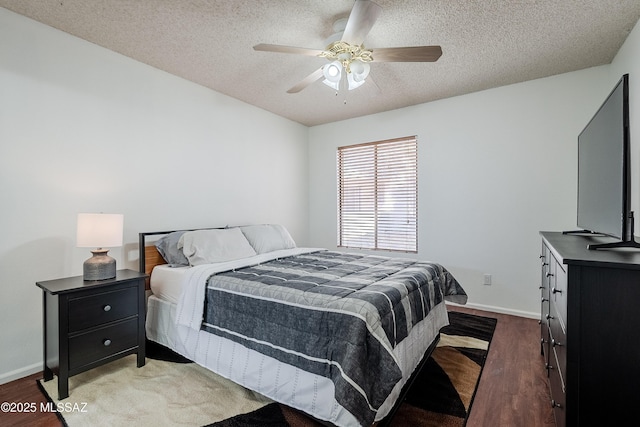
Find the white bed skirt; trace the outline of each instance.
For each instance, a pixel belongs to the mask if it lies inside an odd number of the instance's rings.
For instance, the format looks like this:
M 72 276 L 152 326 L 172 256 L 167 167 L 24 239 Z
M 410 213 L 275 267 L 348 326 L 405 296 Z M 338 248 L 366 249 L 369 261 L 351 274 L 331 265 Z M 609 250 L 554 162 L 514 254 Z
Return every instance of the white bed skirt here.
M 355 418 L 334 399 L 334 386 L 331 380 L 302 370 L 251 350 L 237 343 L 201 330 L 197 331 L 181 325 L 176 325 L 175 318 L 177 305 L 160 299 L 153 295 L 148 298 L 146 324 L 147 338 L 171 349 L 204 367 L 243 386 L 258 392 L 274 400 L 307 413 L 318 419 L 327 421 L 338 426 L 354 426 L 359 425 Z M 379 421 L 387 415 L 395 403 L 403 387 L 421 360 L 427 349 L 437 336 L 441 328 L 449 324 L 445 303 L 443 302 L 433 308 L 425 319 L 413 327 L 408 337 L 401 342 L 394 350 L 394 354 L 399 363 L 404 377 L 394 388 L 379 410 L 375 420 Z

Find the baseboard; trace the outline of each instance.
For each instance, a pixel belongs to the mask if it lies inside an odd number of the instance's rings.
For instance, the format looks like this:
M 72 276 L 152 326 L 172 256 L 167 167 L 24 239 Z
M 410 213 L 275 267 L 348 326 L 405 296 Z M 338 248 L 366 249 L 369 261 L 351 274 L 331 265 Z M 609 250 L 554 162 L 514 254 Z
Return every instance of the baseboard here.
M 516 316 L 521 317 L 534 319 L 539 320 L 540 318 L 540 312 L 530 312 L 519 310 L 510 309 L 501 307 L 479 304 L 472 303 L 468 303 L 464 305 L 460 305 L 453 303 L 446 302 L 449 304 L 474 309 L 491 312 Z
M 37 373 L 42 371 L 43 364 L 40 362 L 35 364 L 18 369 L 5 373 L 0 374 L 0 385 Z

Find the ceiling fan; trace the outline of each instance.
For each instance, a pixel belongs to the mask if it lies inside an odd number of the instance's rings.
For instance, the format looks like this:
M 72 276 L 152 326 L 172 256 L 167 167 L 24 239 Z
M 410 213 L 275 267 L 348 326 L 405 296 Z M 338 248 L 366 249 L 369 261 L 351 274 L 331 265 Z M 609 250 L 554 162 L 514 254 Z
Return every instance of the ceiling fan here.
M 435 62 L 442 54 L 441 46 L 426 46 L 383 48 L 375 48 L 369 49 L 364 47 L 363 41 L 372 28 L 381 11 L 381 7 L 377 4 L 370 0 L 356 0 L 348 19 L 338 20 L 334 26 L 335 34 L 328 39 L 326 48 L 322 50 L 270 44 L 259 44 L 252 47 L 257 51 L 264 51 L 297 54 L 327 58 L 330 62 L 312 73 L 288 90 L 287 93 L 296 93 L 324 77 L 323 83 L 337 90 L 345 87 L 349 90 L 355 89 L 363 84 L 370 71 L 370 62 Z

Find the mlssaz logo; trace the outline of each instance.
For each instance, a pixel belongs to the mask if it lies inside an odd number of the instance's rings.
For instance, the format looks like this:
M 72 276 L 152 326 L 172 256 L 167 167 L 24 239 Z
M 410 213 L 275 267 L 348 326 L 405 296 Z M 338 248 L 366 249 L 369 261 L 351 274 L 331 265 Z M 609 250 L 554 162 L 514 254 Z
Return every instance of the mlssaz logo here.
M 58 402 L 56 403 L 52 402 L 40 403 L 40 412 L 51 412 L 70 413 L 75 412 L 80 413 L 84 413 L 88 412 L 86 402 L 77 403 L 67 402 Z

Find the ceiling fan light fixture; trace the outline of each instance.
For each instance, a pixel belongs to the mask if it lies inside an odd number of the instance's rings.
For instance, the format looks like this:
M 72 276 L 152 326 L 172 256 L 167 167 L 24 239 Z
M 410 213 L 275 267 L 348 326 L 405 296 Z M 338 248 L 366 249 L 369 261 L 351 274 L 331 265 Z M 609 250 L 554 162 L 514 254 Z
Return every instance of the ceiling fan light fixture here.
M 352 90 L 357 88 L 364 84 L 365 80 L 356 80 L 354 75 L 353 73 L 349 73 L 348 75 L 347 73 L 348 90 Z
M 324 77 L 323 83 L 337 91 L 340 86 L 340 82 L 342 78 L 342 64 L 338 61 L 334 61 L 325 65 L 322 70 Z
M 370 67 L 369 63 L 364 62 L 356 60 L 350 64 L 350 68 L 351 74 L 356 82 L 364 82 L 368 75 L 370 71 Z
M 338 91 L 340 87 L 352 90 L 363 84 L 370 71 L 369 62 L 435 62 L 442 54 L 441 46 L 410 46 L 390 48 L 370 49 L 365 48 L 363 42 L 381 13 L 381 7 L 372 0 L 356 0 L 348 17 L 337 20 L 333 27 L 333 33 L 325 42 L 325 50 L 266 44 L 259 44 L 254 46 L 254 50 L 299 54 L 324 58 L 331 62 L 317 69 L 286 92 L 295 94 L 325 76 L 322 82 Z M 372 57 L 375 49 L 377 57 Z
M 369 64 L 361 61 L 355 60 L 350 65 L 350 72 L 347 74 L 348 90 L 352 90 L 357 88 L 364 84 L 365 80 L 369 74 L 370 68 Z
M 342 64 L 338 61 L 333 61 L 323 67 L 323 74 L 326 80 L 337 83 L 340 81 L 342 72 Z
M 339 82 L 332 82 L 324 78 L 323 83 L 326 85 L 337 91 L 339 90 Z

